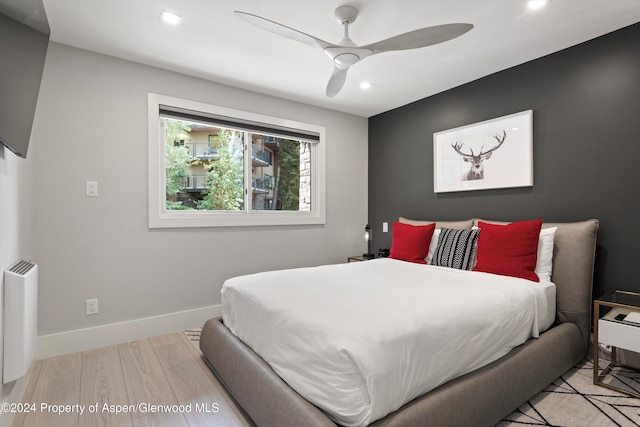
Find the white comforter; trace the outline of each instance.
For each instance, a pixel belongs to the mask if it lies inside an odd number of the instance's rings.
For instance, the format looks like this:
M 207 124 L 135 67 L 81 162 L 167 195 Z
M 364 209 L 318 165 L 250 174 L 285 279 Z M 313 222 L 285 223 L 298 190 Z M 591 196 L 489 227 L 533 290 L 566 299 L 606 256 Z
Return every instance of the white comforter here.
M 415 264 L 389 259 L 378 259 L 373 261 L 269 272 L 233 278 L 226 281 L 222 290 L 223 319 L 226 326 L 266 361 L 280 377 L 305 398 L 322 409 L 339 424 L 346 426 L 364 426 L 397 409 L 405 403 L 449 380 L 492 362 L 550 325 L 555 311 L 555 288 L 551 282 L 539 283 L 497 275 Z

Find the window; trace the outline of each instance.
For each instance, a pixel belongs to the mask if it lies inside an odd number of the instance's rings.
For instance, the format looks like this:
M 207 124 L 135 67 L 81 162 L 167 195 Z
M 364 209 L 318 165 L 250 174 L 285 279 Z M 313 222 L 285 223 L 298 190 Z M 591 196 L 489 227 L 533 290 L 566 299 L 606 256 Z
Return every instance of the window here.
M 320 224 L 325 223 L 324 192 L 324 127 L 153 94 L 149 94 L 149 228 L 261 225 Z

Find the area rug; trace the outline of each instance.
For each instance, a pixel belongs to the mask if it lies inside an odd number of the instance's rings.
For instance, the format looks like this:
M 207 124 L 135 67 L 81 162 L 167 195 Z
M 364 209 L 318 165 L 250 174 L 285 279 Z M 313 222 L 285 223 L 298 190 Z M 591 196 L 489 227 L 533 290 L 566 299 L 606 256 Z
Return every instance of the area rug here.
M 188 329 L 184 331 L 184 332 L 187 337 L 195 347 L 199 350 L 200 350 L 199 346 L 200 336 L 202 328 L 201 327 L 199 328 Z
M 640 400 L 593 384 L 593 361 L 590 355 L 572 369 L 563 375 L 495 426 L 497 427 L 538 426 L 565 427 L 607 427 L 612 426 L 627 427 L 640 426 Z M 640 394 L 640 373 L 630 370 L 617 368 L 609 378 L 608 383 Z M 186 335 L 199 350 L 200 327 L 184 331 Z
M 572 369 L 557 379 L 551 384 L 499 423 L 497 427 L 518 426 L 597 427 L 614 426 L 640 426 L 640 400 L 593 384 L 593 359 L 589 356 Z M 608 377 L 608 383 L 640 394 L 640 373 L 630 370 L 616 368 L 613 374 Z

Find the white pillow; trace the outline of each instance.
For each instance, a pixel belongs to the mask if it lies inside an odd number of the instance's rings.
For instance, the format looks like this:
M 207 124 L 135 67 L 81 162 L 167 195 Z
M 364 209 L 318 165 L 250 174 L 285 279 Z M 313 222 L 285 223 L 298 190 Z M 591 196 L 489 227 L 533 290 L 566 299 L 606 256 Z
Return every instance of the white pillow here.
M 433 233 L 428 252 L 427 256 L 425 259 L 427 264 L 431 264 L 431 261 L 436 248 L 438 243 L 440 232 L 441 234 L 441 228 L 436 228 Z
M 542 228 L 539 237 L 539 241 L 537 255 L 537 262 L 535 272 L 541 281 L 551 281 L 552 266 L 554 243 L 554 239 L 557 228 L 558 227 Z

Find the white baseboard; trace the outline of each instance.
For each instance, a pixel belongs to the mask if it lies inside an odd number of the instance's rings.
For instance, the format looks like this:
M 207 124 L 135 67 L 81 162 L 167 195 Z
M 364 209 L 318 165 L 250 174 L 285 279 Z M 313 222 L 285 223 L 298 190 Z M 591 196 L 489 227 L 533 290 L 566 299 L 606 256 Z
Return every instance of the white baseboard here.
M 116 323 L 46 335 L 38 337 L 36 355 L 36 359 L 41 359 L 118 344 L 185 330 L 203 325 L 209 318 L 221 316 L 222 310 L 220 305 L 206 307 Z

